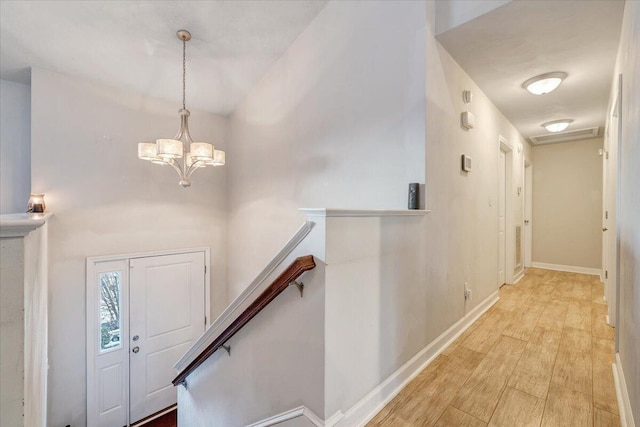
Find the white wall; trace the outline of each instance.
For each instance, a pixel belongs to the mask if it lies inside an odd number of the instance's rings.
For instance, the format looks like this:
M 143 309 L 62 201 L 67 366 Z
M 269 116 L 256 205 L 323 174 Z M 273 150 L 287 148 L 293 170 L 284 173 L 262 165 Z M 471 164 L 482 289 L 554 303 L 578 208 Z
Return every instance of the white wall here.
M 406 183 L 426 180 L 426 207 L 433 211 L 415 228 L 401 229 L 390 225 L 382 230 L 418 239 L 411 258 L 426 269 L 410 281 L 399 271 L 372 271 L 370 308 L 375 306 L 376 298 L 402 284 L 405 293 L 416 297 L 408 301 L 398 297 L 379 320 L 397 316 L 389 328 L 402 324 L 402 334 L 392 329 L 383 331 L 387 339 L 396 338 L 394 349 L 381 349 L 370 365 L 363 366 L 358 378 L 367 381 L 339 391 L 344 394 L 336 398 L 328 388 L 326 417 L 339 403 L 348 404 L 400 366 L 497 290 L 497 171 L 500 134 L 513 149 L 512 173 L 513 225 L 522 223 L 522 200 L 516 189 L 523 185 L 524 157 L 531 159 L 530 146 L 434 38 L 435 3 L 331 2 L 292 46 L 231 118 L 229 218 L 229 296 L 235 297 L 301 221 L 297 207 L 360 208 L 406 208 Z M 477 116 L 476 127 L 469 132 L 460 127 L 460 114 L 464 109 L 462 90 L 472 90 L 475 98 L 469 109 Z M 460 171 L 460 155 L 468 154 L 474 159 L 473 171 L 467 174 Z M 464 282 L 473 290 L 473 301 L 464 302 Z M 365 344 L 380 348 L 379 335 Z M 414 81 L 414 69 L 424 73 Z M 327 322 L 327 331 L 337 326 Z M 415 119 L 416 110 L 424 114 Z
M 427 274 L 426 284 L 430 289 L 429 329 L 422 338 L 425 344 L 431 341 L 493 293 L 497 287 L 498 273 L 498 232 L 497 209 L 499 136 L 504 137 L 513 149 L 512 164 L 512 187 L 508 189 L 513 200 L 513 226 L 523 223 L 522 196 L 517 195 L 517 188 L 523 185 L 524 158 L 531 159 L 530 146 L 464 71 L 434 38 L 434 2 L 427 2 L 428 33 L 426 51 L 427 64 L 426 85 L 426 207 L 432 211 L 427 217 L 425 234 L 428 244 L 426 256 Z M 464 90 L 471 90 L 474 95 L 469 110 L 476 116 L 476 127 L 468 131 L 460 126 L 460 113 L 466 109 L 461 96 Z M 460 157 L 464 153 L 473 158 L 473 170 L 467 174 L 460 170 Z M 464 282 L 472 289 L 473 300 L 464 304 Z M 523 151 L 517 152 L 520 145 Z M 513 240 L 507 244 L 515 245 Z
M 603 138 L 592 139 L 537 146 L 533 148 L 533 158 L 535 165 L 533 172 L 533 262 L 585 268 L 600 270 L 602 262 L 602 158 L 597 151 L 603 147 Z
M 2 254 L 0 261 L 0 290 L 2 297 L 0 301 L 0 378 L 0 410 L 3 426 L 22 426 L 24 421 L 22 401 L 24 396 L 24 343 L 25 339 L 24 330 L 24 245 L 23 238 L 1 238 L 0 243 L 0 250 Z
M 229 181 L 229 298 L 237 296 L 305 217 L 296 210 L 300 207 L 381 208 L 406 208 L 409 182 L 424 182 L 424 81 L 425 63 L 424 4 L 420 2 L 365 2 L 342 1 L 329 3 L 263 78 L 230 118 Z
M 0 214 L 25 212 L 31 186 L 30 177 L 30 86 L 4 80 L 0 80 Z M 33 191 L 38 192 L 37 187 Z
M 640 169 L 638 165 L 640 159 L 640 118 L 638 113 L 640 109 L 640 26 L 640 2 L 627 1 L 625 5 L 622 34 L 614 76 L 614 82 L 618 74 L 623 73 L 622 118 L 622 141 L 620 154 L 619 209 L 617 217 L 619 230 L 620 265 L 619 276 L 620 289 L 619 298 L 619 322 L 617 326 L 618 349 L 633 415 L 636 425 L 640 422 L 640 256 L 640 192 Z
M 436 2 L 436 19 L 435 34 L 438 35 L 452 29 L 508 3 L 513 0 L 485 0 L 481 1 L 475 0 L 440 0 Z
M 24 283 L 25 337 L 29 338 L 25 340 L 24 377 L 24 426 L 45 427 L 47 423 L 48 347 L 48 300 L 49 296 L 48 281 L 48 224 L 44 224 L 24 237 L 24 257 L 25 272 Z
M 327 217 L 326 280 L 325 337 L 325 419 L 340 411 L 344 413 L 348 410 L 428 344 L 428 336 L 441 333 L 430 325 L 435 312 L 433 292 L 426 282 L 428 267 L 424 261 L 429 243 L 424 231 L 426 220 L 424 216 L 404 217 Z
M 297 279 L 304 284 L 304 297 L 291 285 L 226 343 L 231 347 L 231 357 L 223 350 L 219 350 L 187 377 L 187 388 L 178 387 L 178 425 L 183 426 L 245 426 L 303 405 L 321 415 L 325 405 L 324 387 L 325 371 L 325 222 L 316 220 L 311 231 L 284 259 L 253 291 L 252 295 L 243 295 L 247 302 L 240 302 L 226 320 L 223 316 L 210 330 L 222 332 L 299 256 L 313 255 L 316 267 Z
M 134 93 L 87 82 L 80 79 L 35 68 L 32 72 L 32 186 L 46 194 L 48 210 L 54 213 L 49 223 L 50 266 L 49 347 L 49 425 L 83 426 L 86 422 L 85 289 L 85 259 L 89 256 L 207 246 L 211 247 L 212 302 L 215 315 L 226 306 L 226 168 L 209 168 L 195 172 L 192 188 L 184 189 L 178 185 L 178 175 L 171 169 L 137 159 L 137 143 L 175 134 L 179 123 L 177 112 L 179 105 L 147 98 Z M 210 141 L 224 149 L 226 140 L 226 119 L 212 114 L 192 111 L 191 134 L 199 140 Z

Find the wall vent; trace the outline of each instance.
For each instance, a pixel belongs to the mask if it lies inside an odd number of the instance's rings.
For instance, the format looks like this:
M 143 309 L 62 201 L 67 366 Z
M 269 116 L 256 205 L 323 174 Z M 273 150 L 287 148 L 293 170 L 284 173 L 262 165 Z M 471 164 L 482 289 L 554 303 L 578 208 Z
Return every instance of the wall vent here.
M 533 145 L 539 145 L 556 143 L 584 139 L 594 138 L 600 136 L 600 127 L 592 127 L 594 128 L 589 128 L 557 133 L 530 137 L 529 139 Z

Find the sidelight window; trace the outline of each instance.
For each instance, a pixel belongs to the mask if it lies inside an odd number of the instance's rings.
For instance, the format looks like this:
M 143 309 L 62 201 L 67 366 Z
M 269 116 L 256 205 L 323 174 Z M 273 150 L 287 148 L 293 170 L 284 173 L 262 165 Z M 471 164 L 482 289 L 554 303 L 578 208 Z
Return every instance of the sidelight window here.
M 121 271 L 106 272 L 99 273 L 100 303 L 100 351 L 122 348 L 121 335 L 121 318 L 120 314 L 121 302 Z

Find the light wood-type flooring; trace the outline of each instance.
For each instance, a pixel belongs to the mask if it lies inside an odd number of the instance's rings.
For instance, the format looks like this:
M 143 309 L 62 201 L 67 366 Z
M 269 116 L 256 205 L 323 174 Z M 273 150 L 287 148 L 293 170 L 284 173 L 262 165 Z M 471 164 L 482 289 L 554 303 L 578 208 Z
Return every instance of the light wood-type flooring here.
M 620 422 L 611 365 L 614 361 L 614 330 L 605 322 L 607 307 L 603 297 L 603 286 L 596 276 L 528 268 L 525 276 L 517 285 L 505 285 L 500 290 L 500 300 L 482 316 L 397 395 L 367 426 L 495 426 L 522 427 L 619 426 Z

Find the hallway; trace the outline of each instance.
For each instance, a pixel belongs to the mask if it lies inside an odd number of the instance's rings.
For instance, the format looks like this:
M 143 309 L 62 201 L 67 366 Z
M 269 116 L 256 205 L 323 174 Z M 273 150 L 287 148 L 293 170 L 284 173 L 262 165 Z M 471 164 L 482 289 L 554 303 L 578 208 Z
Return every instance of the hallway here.
M 614 360 L 614 329 L 606 324 L 606 303 L 603 299 L 603 285 L 596 276 L 529 268 L 524 278 L 516 286 L 504 285 L 500 291 L 500 300 L 443 352 L 383 409 L 367 426 L 563 426 L 620 426 L 611 364 Z

